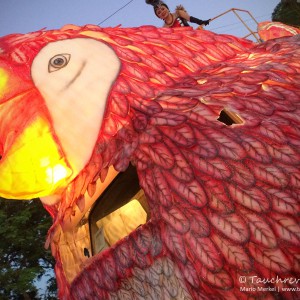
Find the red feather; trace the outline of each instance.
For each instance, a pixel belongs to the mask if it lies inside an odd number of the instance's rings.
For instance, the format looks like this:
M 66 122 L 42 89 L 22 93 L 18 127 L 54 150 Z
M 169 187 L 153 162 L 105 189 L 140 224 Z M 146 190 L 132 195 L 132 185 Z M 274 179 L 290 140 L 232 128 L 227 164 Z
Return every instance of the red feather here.
M 282 281 L 286 278 L 298 278 L 300 273 L 300 229 L 299 225 L 300 199 L 300 84 L 300 43 L 299 36 L 273 40 L 257 45 L 243 39 L 190 29 L 160 29 L 150 26 L 132 29 L 87 27 L 60 31 L 53 31 L 27 36 L 20 40 L 19 36 L 6 37 L 1 43 L 1 59 L 22 79 L 15 86 L 19 92 L 7 92 L 0 101 L 0 150 L 4 153 L 28 124 L 27 117 L 33 118 L 39 113 L 52 122 L 43 100 L 31 82 L 29 67 L 38 51 L 50 41 L 78 38 L 92 39 L 107 44 L 118 57 L 121 65 L 118 76 L 111 85 L 101 128 L 91 156 L 85 167 L 63 192 L 61 202 L 48 209 L 54 217 L 54 224 L 49 234 L 53 254 L 57 261 L 56 271 L 61 299 L 214 299 L 282 298 L 287 299 L 297 298 L 298 294 L 285 291 L 259 293 L 258 288 L 267 286 L 261 282 L 251 282 L 251 278 L 280 278 L 279 282 L 269 284 L 279 288 L 297 285 Z M 75 252 L 79 229 L 74 227 L 71 235 L 62 228 L 63 220 L 71 218 L 77 206 L 82 211 L 88 209 L 83 195 L 87 190 L 92 196 L 95 191 L 95 183 L 98 178 L 105 179 L 110 165 L 123 172 L 130 162 L 136 166 L 140 185 L 144 191 L 151 211 L 150 220 L 116 244 L 88 260 L 88 265 L 76 266 L 78 274 L 75 279 L 67 277 L 67 262 L 74 257 L 63 258 L 61 247 L 70 247 Z M 227 111 L 241 121 L 226 126 L 219 114 Z M 26 107 L 18 102 L 16 95 L 24 100 Z M 33 89 L 24 97 L 24 89 Z M 18 105 L 11 105 L 12 98 Z

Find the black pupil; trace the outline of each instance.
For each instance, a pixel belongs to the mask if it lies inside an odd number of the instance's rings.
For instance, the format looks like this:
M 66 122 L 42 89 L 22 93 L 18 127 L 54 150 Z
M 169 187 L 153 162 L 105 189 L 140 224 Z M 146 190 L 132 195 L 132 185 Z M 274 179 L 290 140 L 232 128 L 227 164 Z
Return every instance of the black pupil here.
M 64 59 L 62 58 L 57 58 L 53 61 L 54 65 L 59 66 L 63 65 L 64 63 Z

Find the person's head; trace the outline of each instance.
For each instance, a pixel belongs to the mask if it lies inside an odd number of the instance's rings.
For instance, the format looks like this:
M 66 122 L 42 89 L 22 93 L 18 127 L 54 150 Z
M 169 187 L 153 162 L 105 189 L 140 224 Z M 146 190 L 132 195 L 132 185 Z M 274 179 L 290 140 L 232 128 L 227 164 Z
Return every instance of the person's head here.
M 154 6 L 154 11 L 157 17 L 161 19 L 165 19 L 169 14 L 170 12 L 168 6 L 164 3 L 159 3 L 158 5 Z

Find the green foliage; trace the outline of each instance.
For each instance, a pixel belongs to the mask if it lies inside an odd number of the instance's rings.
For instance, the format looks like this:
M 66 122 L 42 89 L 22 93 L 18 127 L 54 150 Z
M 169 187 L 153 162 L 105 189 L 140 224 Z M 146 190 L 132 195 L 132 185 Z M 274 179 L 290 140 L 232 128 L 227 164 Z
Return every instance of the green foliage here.
M 39 200 L 23 201 L 17 201 L 0 199 L 0 294 L 0 299 L 37 299 L 36 296 L 38 289 L 35 284 L 36 280 L 48 274 L 50 270 L 53 270 L 54 265 L 54 261 L 49 250 L 45 250 L 44 245 L 47 232 L 52 223 L 51 218 L 43 207 Z M 44 299 L 55 299 L 55 293 L 56 289 L 54 277 L 52 275 L 48 281 Z
M 298 4 L 296 0 L 292 0 L 288 1 L 283 1 L 278 4 L 275 8 L 272 14 L 272 21 L 276 21 L 284 23 L 288 25 L 295 26 L 300 26 L 300 4 L 299 2 Z

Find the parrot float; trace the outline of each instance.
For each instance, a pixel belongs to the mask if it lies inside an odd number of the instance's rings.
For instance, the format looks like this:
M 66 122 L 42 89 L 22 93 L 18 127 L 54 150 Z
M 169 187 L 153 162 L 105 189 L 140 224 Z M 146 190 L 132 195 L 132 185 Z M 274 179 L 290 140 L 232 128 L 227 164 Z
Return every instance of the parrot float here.
M 102 28 L 91 25 L 80 27 L 70 25 L 58 30 L 43 30 L 27 34 L 13 34 L 0 38 L 0 196 L 9 199 L 25 199 L 40 198 L 53 218 L 47 241 L 56 260 L 55 270 L 61 299 L 300 299 L 300 230 L 299 226 L 300 182 L 300 35 L 270 40 L 260 44 L 228 35 L 219 35 L 206 30 L 194 30 L 189 27 L 174 29 L 145 26 L 137 28 Z M 130 166 L 135 168 L 150 211 L 150 218 L 143 224 L 103 251 L 89 257 L 88 235 L 84 231 L 86 222 L 82 216 L 89 211 L 95 201 L 96 191 L 104 186 L 108 176 L 126 171 Z

